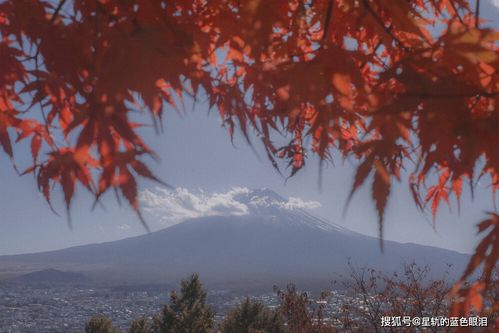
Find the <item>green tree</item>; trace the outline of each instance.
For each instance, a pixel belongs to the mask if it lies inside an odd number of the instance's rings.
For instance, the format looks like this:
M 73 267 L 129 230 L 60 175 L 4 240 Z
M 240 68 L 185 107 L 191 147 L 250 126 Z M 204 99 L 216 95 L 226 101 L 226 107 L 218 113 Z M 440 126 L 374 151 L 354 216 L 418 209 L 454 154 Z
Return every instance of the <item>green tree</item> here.
M 267 308 L 261 302 L 251 302 L 248 297 L 245 301 L 236 308 L 229 312 L 220 328 L 220 333 L 253 333 L 257 332 L 266 333 L 281 333 L 285 332 L 285 327 L 283 322 L 278 313 Z
M 147 319 L 143 318 L 140 318 L 133 321 L 128 332 L 129 333 L 153 333 L 153 330 L 151 325 Z
M 211 333 L 214 326 L 214 313 L 212 309 L 205 304 L 206 298 L 206 293 L 202 288 L 198 274 L 194 274 L 188 279 L 182 280 L 181 284 L 180 297 L 174 290 L 170 294 L 170 304 L 164 306 L 162 310 L 154 319 L 154 331 L 160 333 Z
M 90 320 L 86 323 L 85 328 L 85 333 L 119 333 L 120 331 L 116 328 L 114 327 L 112 322 L 110 319 L 103 315 L 95 315 L 90 318 Z

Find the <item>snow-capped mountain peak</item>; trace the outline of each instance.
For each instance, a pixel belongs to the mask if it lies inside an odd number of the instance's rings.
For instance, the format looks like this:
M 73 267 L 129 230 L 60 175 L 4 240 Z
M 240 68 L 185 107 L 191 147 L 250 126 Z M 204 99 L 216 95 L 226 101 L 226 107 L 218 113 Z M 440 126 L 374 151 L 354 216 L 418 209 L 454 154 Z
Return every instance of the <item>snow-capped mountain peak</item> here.
M 270 223 L 277 223 L 285 225 L 291 224 L 297 226 L 333 231 L 349 232 L 348 230 L 318 217 L 308 211 L 320 207 L 320 203 L 313 201 L 305 201 L 299 198 L 291 197 L 287 199 L 272 190 L 267 188 L 261 189 L 254 189 L 234 195 L 234 199 L 248 207 L 249 214 L 259 216 Z
M 285 198 L 269 188 L 255 189 L 250 189 L 243 187 L 235 187 L 225 192 L 207 193 L 203 191 L 194 192 L 184 188 L 177 188 L 171 191 L 160 189 L 144 191 L 141 195 L 143 205 L 147 211 L 157 216 L 163 225 L 173 225 L 194 218 L 213 216 L 252 216 L 268 223 L 306 227 L 317 229 L 341 231 L 347 232 L 347 230 L 315 216 L 310 212 L 320 207 L 320 203 L 316 201 L 305 200 L 301 198 L 293 197 Z

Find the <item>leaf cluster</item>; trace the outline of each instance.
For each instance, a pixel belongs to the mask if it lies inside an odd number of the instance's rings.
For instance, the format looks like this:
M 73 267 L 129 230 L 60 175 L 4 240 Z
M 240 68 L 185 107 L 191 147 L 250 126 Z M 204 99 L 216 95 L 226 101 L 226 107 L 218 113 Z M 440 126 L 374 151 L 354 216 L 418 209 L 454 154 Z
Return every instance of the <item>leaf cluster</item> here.
M 423 210 L 429 205 L 434 218 L 441 203 L 455 197 L 458 206 L 465 183 L 473 191 L 478 180 L 487 181 L 494 196 L 499 187 L 499 75 L 498 31 L 483 27 L 479 14 L 480 2 L 473 8 L 464 0 L 414 0 L 410 1 L 364 0 L 265 1 L 261 0 L 126 0 L 59 0 L 9 0 L 0 2 L 0 147 L 14 161 L 14 146 L 28 140 L 32 161 L 21 174 L 33 173 L 39 188 L 50 205 L 53 188 L 61 187 L 68 216 L 74 195 L 80 188 L 89 191 L 97 203 L 110 190 L 129 203 L 145 226 L 138 199 L 137 176 L 160 181 L 149 169 L 145 158 L 156 156 L 140 134 L 139 128 L 147 126 L 160 130 L 165 107 L 182 112 L 185 98 L 206 99 L 210 109 L 215 107 L 232 136 L 237 128 L 249 141 L 253 132 L 260 139 L 273 166 L 280 169 L 282 163 L 289 166 L 291 176 L 304 167 L 307 156 L 313 153 L 325 161 L 337 156 L 356 161 L 357 167 L 350 197 L 369 179 L 377 213 L 380 239 L 383 235 L 383 222 L 393 183 L 400 180 L 403 171 L 410 173 L 409 185 L 416 205 Z M 488 271 L 497 261 L 497 256 L 489 256 L 482 247 L 492 248 L 497 254 L 497 228 L 490 232 L 471 265 L 472 269 L 485 260 Z M 137 115 L 148 115 L 151 121 L 136 122 Z M 284 145 L 276 144 L 283 138 L 288 141 Z

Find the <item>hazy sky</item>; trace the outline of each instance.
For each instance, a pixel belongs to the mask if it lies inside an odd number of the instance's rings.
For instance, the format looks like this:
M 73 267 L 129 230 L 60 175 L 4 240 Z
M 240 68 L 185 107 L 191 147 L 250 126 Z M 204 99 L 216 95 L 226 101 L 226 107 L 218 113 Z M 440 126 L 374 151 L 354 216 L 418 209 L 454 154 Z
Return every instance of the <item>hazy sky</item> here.
M 355 196 L 344 219 L 342 214 L 346 199 L 351 187 L 354 169 L 348 162 L 342 165 L 340 160 L 336 161 L 336 166 L 328 165 L 323 169 L 322 192 L 318 186 L 318 161 L 313 157 L 308 160 L 305 169 L 286 182 L 272 167 L 259 145 L 255 142 L 256 153 L 239 137 L 231 144 L 226 130 L 221 127 L 217 112 L 207 115 L 205 106 L 199 105 L 195 111 L 180 116 L 171 111 L 166 112 L 164 134 L 157 136 L 150 130 L 145 131 L 146 141 L 150 143 L 162 159 L 159 163 L 150 160 L 152 168 L 160 178 L 173 185 L 184 188 L 172 194 L 177 203 L 179 193 L 195 201 L 196 206 L 184 212 L 185 206 L 169 215 L 160 209 L 148 209 L 146 217 L 152 229 L 157 230 L 172 222 L 177 222 L 190 214 L 212 214 L 212 204 L 218 200 L 230 200 L 230 191 L 235 187 L 259 188 L 268 187 L 287 197 L 294 197 L 293 202 L 304 203 L 314 213 L 330 221 L 355 231 L 377 237 L 376 217 L 369 187 L 365 186 Z M 60 191 L 56 191 L 55 199 L 56 207 L 62 216 L 57 216 L 50 211 L 42 196 L 36 189 L 36 183 L 32 176 L 19 177 L 14 171 L 6 155 L 0 153 L 0 255 L 51 250 L 76 245 L 120 239 L 144 233 L 144 229 L 133 213 L 126 205 L 118 206 L 111 192 L 104 198 L 105 210 L 98 208 L 91 213 L 92 198 L 82 190 L 78 192 L 73 203 L 72 215 L 74 228 L 70 231 L 62 208 Z M 473 203 L 468 192 L 463 194 L 460 216 L 454 201 L 451 213 L 446 206 L 441 206 L 437 218 L 436 230 L 432 228 L 431 215 L 418 212 L 408 190 L 406 179 L 397 184 L 391 194 L 385 220 L 385 238 L 402 242 L 411 242 L 451 249 L 462 252 L 472 252 L 477 243 L 475 223 L 485 218 L 485 211 L 493 211 L 493 205 L 490 190 L 479 184 Z M 147 189 L 157 194 L 161 192 L 155 183 L 143 180 L 139 183 L 143 191 Z M 497 22 L 499 13 L 492 5 L 482 12 L 485 16 Z M 27 151 L 17 149 L 16 161 L 22 165 L 25 161 Z

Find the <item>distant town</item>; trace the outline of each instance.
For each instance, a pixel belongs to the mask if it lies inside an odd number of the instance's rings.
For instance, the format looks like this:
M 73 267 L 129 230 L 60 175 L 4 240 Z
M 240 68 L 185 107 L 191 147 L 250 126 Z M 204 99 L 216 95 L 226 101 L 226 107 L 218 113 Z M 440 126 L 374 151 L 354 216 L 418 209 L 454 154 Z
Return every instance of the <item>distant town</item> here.
M 0 284 L 0 333 L 29 333 L 80 332 L 84 331 L 86 321 L 95 314 L 102 314 L 111 319 L 117 327 L 125 331 L 129 327 L 132 320 L 140 317 L 151 318 L 168 302 L 168 290 L 158 286 L 148 287 L 91 287 L 87 285 L 76 286 L 72 285 L 46 285 L 8 284 Z M 248 296 L 224 290 L 210 290 L 208 294 L 208 303 L 216 312 L 215 320 L 220 323 L 228 311 L 242 302 Z M 362 300 L 349 297 L 333 290 L 326 306 L 326 315 L 332 317 L 333 313 L 345 302 L 355 301 L 358 305 L 362 307 Z M 259 301 L 271 308 L 276 307 L 279 302 L 278 297 L 271 290 L 267 293 L 249 296 L 251 299 Z

